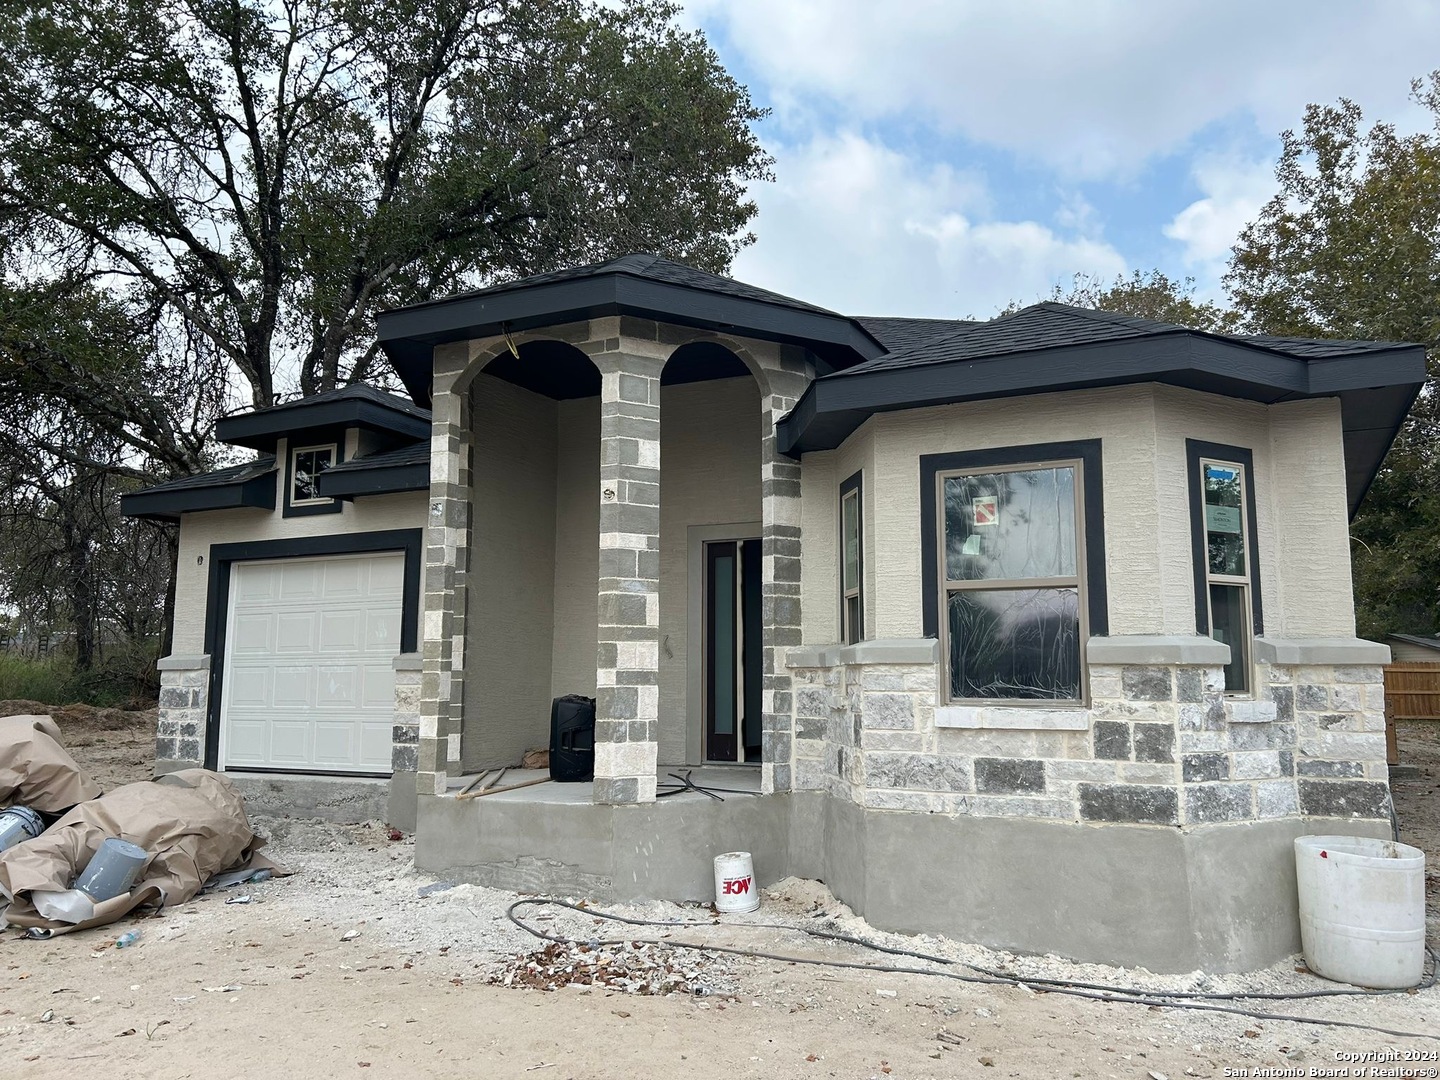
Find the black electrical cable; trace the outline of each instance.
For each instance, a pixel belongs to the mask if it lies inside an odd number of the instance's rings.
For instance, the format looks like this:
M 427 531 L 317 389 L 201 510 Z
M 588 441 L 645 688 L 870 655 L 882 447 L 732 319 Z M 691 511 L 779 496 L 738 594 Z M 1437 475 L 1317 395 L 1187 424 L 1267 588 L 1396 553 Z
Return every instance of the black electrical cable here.
M 537 897 L 518 899 L 507 908 L 507 917 L 515 926 L 542 940 L 568 945 L 617 946 L 634 943 L 658 945 L 770 960 L 784 963 L 890 973 L 938 976 L 970 984 L 1019 986 L 1044 985 L 1044 992 L 1106 1002 L 1224 1013 L 1255 1019 L 1370 1031 L 1391 1036 L 1440 1041 L 1440 1035 L 1391 1029 L 1355 1022 L 1262 1012 L 1197 1000 L 1199 992 L 1169 992 L 1019 977 L 959 964 L 978 973 L 971 975 L 934 969 L 788 956 L 757 950 L 675 940 L 648 940 L 620 939 L 584 941 L 547 933 L 527 924 L 515 914 L 518 908 L 533 906 L 559 906 L 593 917 L 635 926 L 700 927 L 717 925 L 686 920 L 676 921 L 633 919 L 562 900 Z M 907 956 L 948 965 L 957 963 L 949 959 L 883 946 L 853 937 L 784 924 L 748 923 L 735 925 L 795 931 L 817 937 L 855 944 L 893 955 Z M 1223 1001 L 1255 998 L 1287 1000 L 1329 996 L 1368 996 L 1409 991 L 1334 990 L 1296 994 L 1214 995 Z M 1436 955 L 1427 948 L 1433 967 L 1422 989 L 1435 984 Z

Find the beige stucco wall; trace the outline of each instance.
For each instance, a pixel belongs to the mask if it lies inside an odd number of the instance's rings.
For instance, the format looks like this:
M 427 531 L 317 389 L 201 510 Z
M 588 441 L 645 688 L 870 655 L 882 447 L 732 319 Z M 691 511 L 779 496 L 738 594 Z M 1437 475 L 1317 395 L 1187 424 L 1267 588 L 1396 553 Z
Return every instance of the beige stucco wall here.
M 282 513 L 283 495 L 279 488 L 283 478 L 283 468 L 276 474 L 277 498 L 275 511 L 248 508 L 182 514 L 177 572 L 173 654 L 194 655 L 203 653 L 211 545 L 378 531 L 423 528 L 428 493 L 419 491 L 363 498 L 343 503 L 341 513 L 285 518 Z M 283 462 L 287 447 L 282 439 L 277 459 Z
M 876 497 L 873 436 L 875 421 L 865 423 L 838 449 L 804 456 L 802 472 L 802 613 L 805 644 L 824 644 L 838 641 L 840 613 L 838 576 L 840 531 L 838 486 L 857 472 L 862 472 L 862 583 L 865 638 L 877 638 L 874 621 L 877 595 L 876 572 Z M 810 573 L 811 564 L 829 567 L 829 573 Z
M 556 513 L 552 697 L 568 694 L 596 695 L 598 620 L 600 445 L 600 405 L 598 397 L 556 403 L 557 445 Z
M 462 765 L 466 770 L 517 763 L 526 749 L 548 745 L 553 640 L 556 539 L 556 402 L 483 373 L 477 377 L 472 392 L 473 440 L 473 524 L 466 631 Z
M 755 379 L 745 377 L 661 387 L 661 476 L 659 708 L 661 764 L 679 764 L 687 761 L 687 660 L 689 637 L 689 534 L 691 527 L 759 523 L 762 516 L 760 473 L 760 396 Z
M 1255 463 L 1259 562 L 1267 635 L 1279 637 L 1342 637 L 1354 634 L 1344 470 L 1338 401 L 1322 400 L 1266 406 L 1156 385 L 1034 396 L 876 415 L 837 450 L 804 457 L 805 557 L 803 587 L 806 644 L 823 644 L 837 640 L 835 527 L 839 483 L 868 457 L 872 462 L 865 475 L 867 638 L 915 638 L 922 634 L 919 459 L 920 455 L 1095 438 L 1103 440 L 1106 563 L 1111 635 L 1193 635 L 1195 610 L 1185 439 L 1191 438 L 1251 448 Z

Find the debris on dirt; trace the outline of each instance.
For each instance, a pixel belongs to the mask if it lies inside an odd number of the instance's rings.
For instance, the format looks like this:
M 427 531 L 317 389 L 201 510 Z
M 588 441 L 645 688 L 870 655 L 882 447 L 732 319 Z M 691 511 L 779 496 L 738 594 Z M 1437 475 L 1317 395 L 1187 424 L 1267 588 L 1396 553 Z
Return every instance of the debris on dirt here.
M 712 987 L 699 982 L 703 972 L 707 983 L 714 984 L 714 977 L 729 975 L 713 961 L 693 951 L 637 942 L 618 945 L 596 946 L 555 942 L 535 952 L 517 954 L 490 980 L 493 984 L 551 991 L 570 985 L 589 986 L 644 996 L 657 996 L 714 992 Z

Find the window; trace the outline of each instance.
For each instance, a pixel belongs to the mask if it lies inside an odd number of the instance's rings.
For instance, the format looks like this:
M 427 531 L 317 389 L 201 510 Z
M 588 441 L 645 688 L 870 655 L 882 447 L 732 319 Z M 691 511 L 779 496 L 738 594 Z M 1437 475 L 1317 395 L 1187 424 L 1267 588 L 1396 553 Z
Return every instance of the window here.
M 1253 636 L 1261 631 L 1258 590 L 1254 585 L 1255 557 L 1255 515 L 1253 499 L 1253 467 L 1250 451 L 1189 441 L 1188 446 L 1192 480 L 1192 529 L 1195 539 L 1197 630 L 1230 647 L 1231 659 L 1224 672 L 1226 693 L 1247 694 L 1251 692 L 1251 661 Z
M 335 501 L 320 494 L 318 488 L 318 475 L 335 463 L 337 447 L 332 445 L 296 448 L 291 454 L 290 506 L 329 505 Z
M 1080 521 L 1082 517 L 1079 461 L 1037 464 L 961 473 L 939 473 L 944 646 L 950 700 L 1045 700 L 1078 703 L 1083 697 L 1081 646 L 1084 628 Z
M 863 600 L 863 554 L 862 473 L 858 472 L 841 484 L 841 598 L 841 643 L 853 644 L 864 639 Z

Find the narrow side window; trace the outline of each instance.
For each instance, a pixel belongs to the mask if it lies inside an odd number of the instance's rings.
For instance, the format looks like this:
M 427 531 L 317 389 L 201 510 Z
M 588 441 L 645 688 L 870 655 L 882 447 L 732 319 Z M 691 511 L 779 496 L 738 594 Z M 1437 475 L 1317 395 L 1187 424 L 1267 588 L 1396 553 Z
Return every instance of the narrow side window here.
M 863 568 L 862 473 L 856 473 L 841 485 L 840 516 L 841 577 L 840 584 L 841 619 L 841 640 L 843 644 L 853 644 L 864 639 L 863 586 Z
M 1241 695 L 1251 692 L 1252 589 L 1249 526 L 1251 495 L 1243 463 L 1202 458 L 1199 463 L 1199 482 L 1203 498 L 1205 582 L 1204 597 L 1197 597 L 1197 604 L 1206 606 L 1208 635 L 1231 648 L 1231 659 L 1224 672 L 1226 692 Z

